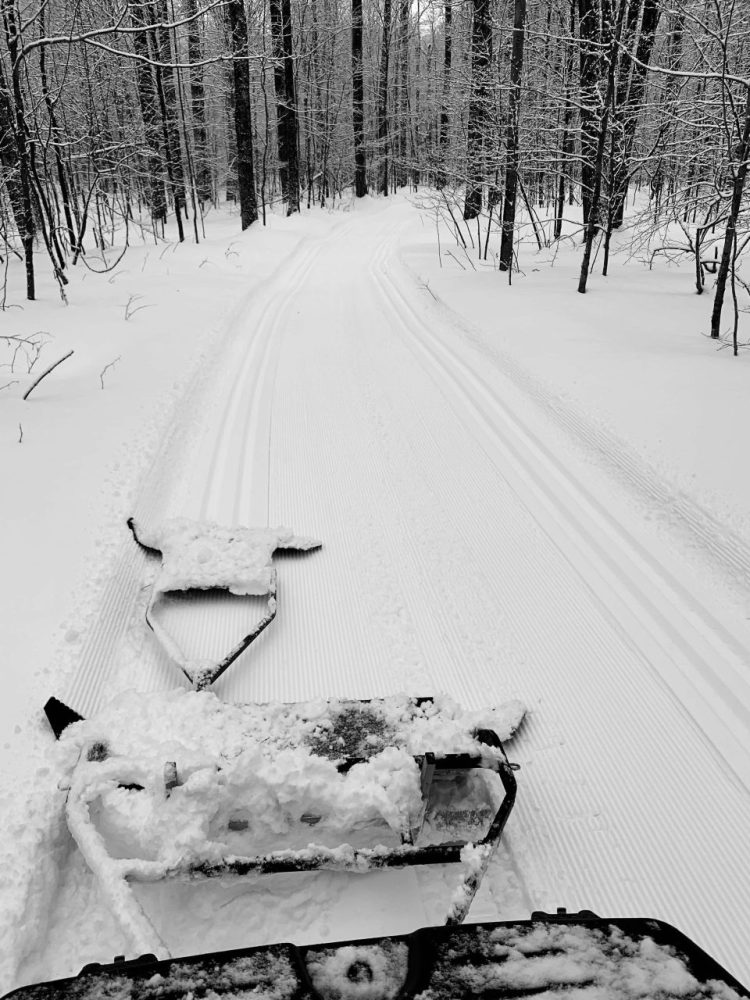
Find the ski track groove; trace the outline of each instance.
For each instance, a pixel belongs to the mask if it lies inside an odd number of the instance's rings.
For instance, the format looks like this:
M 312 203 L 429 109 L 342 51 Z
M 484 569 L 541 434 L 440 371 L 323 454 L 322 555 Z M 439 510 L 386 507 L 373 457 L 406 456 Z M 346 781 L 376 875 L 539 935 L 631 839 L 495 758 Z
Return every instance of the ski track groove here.
M 483 378 L 441 341 L 436 341 L 432 353 L 442 352 L 469 383 L 474 397 L 484 401 L 484 407 L 474 401 L 475 409 L 497 437 L 504 438 L 505 447 L 525 466 L 531 486 L 542 496 L 549 510 L 557 510 L 563 515 L 555 520 L 582 537 L 584 554 L 595 555 L 608 573 L 617 580 L 616 589 L 622 590 L 620 580 L 626 583 L 627 598 L 641 622 L 653 621 L 647 628 L 659 635 L 658 641 L 667 656 L 672 658 L 678 672 L 687 675 L 696 691 L 683 692 L 683 702 L 706 723 L 704 699 L 711 701 L 713 712 L 710 727 L 714 740 L 746 785 L 750 782 L 750 760 L 743 738 L 750 727 L 750 694 L 743 648 L 734 636 L 708 612 L 703 611 L 676 579 L 653 561 L 645 548 L 614 521 L 591 493 L 574 482 L 542 441 L 517 419 Z M 409 321 L 427 330 L 424 320 L 408 302 L 395 283 L 390 282 L 386 299 L 390 302 L 394 295 L 398 297 Z M 619 547 L 624 556 L 624 565 L 636 567 L 629 580 L 607 549 L 612 542 Z M 677 606 L 680 628 L 674 627 L 667 613 L 658 612 L 659 602 Z M 502 425 L 508 425 L 510 432 L 526 444 L 526 455 L 509 442 L 508 431 L 503 434 Z M 717 655 L 732 679 L 726 681 L 712 665 Z M 592 525 L 599 530 L 600 542 L 577 511 L 583 507 Z M 726 711 L 737 720 L 730 735 L 726 728 Z M 544 475 L 535 474 L 534 463 L 542 467 Z M 552 495 L 551 482 L 563 488 Z M 457 376 L 450 375 L 455 384 L 461 386 Z M 686 640 L 683 634 L 689 628 L 690 640 Z M 566 494 L 573 498 L 566 503 Z
M 401 293 L 385 275 L 380 282 L 384 306 L 392 309 L 397 322 L 390 327 L 402 330 L 405 338 L 413 338 L 419 340 L 422 353 L 428 355 L 433 365 L 442 365 L 444 375 L 447 371 L 447 362 L 437 360 L 438 349 L 435 345 L 435 338 L 421 316 L 401 297 Z M 691 788 L 690 770 L 685 764 L 686 756 L 691 748 L 690 742 L 699 744 L 703 742 L 695 731 L 685 730 L 685 742 L 681 748 L 682 753 L 674 753 L 671 763 L 671 773 L 682 782 L 685 788 Z M 585 878 L 578 879 L 578 884 L 588 881 L 593 892 L 598 881 L 600 887 L 607 884 L 609 874 L 610 882 L 613 874 L 617 874 L 619 884 L 624 885 L 627 878 L 627 868 L 622 860 L 612 865 L 614 858 L 603 859 L 604 867 L 599 863 L 597 878 L 592 881 Z M 692 915 L 695 919 L 701 914 L 705 917 L 708 909 L 712 910 L 713 926 L 717 927 L 726 921 L 726 914 L 722 913 L 719 902 L 713 898 L 710 902 L 699 892 L 699 899 L 692 898 Z M 461 380 L 454 374 L 457 369 L 463 376 L 467 369 L 455 352 L 449 352 L 440 342 L 440 354 L 449 356 L 453 371 L 450 373 L 452 384 L 466 395 L 471 409 L 473 402 L 473 396 L 468 394 L 466 382 L 462 387 Z M 634 734 L 632 747 L 627 755 L 628 765 L 632 765 L 638 774 L 647 774 L 648 757 L 639 746 L 638 736 Z M 571 865 L 575 868 L 576 857 L 575 838 L 571 849 L 567 842 L 570 826 L 563 823 L 564 836 L 554 839 L 555 854 L 567 854 L 566 867 Z M 565 814 L 564 804 L 557 795 L 552 795 L 539 810 L 540 815 L 562 818 Z M 704 825 L 714 827 L 713 832 L 721 838 L 723 816 L 721 808 L 722 796 L 718 795 L 715 801 L 716 809 L 713 813 L 709 812 L 712 820 Z M 668 897 L 675 887 L 668 885 L 666 893 L 659 893 L 659 904 L 668 911 L 670 909 Z M 628 815 L 639 815 L 639 796 L 630 796 Z M 630 908 L 637 907 L 638 895 L 627 893 L 622 902 Z M 667 711 L 665 716 L 660 712 L 652 712 L 652 725 L 658 727 L 661 719 L 668 716 L 671 712 Z M 557 782 L 554 777 L 551 781 L 543 782 L 537 792 L 554 788 Z M 737 956 L 743 954 L 740 946 L 739 935 L 734 934 L 732 943 L 735 947 Z M 669 698 L 661 698 L 663 706 L 674 714 L 674 706 L 669 704 Z M 384 249 L 376 257 L 376 267 L 383 267 Z M 722 774 L 721 791 L 726 794 L 726 775 Z M 747 808 L 745 814 L 736 825 L 741 829 L 747 819 Z M 743 866 L 739 855 L 735 860 L 736 870 L 742 870 Z M 584 647 L 588 650 L 595 648 L 591 637 Z M 601 787 L 606 787 L 607 773 L 601 773 L 600 778 L 603 783 Z M 610 715 L 609 723 L 605 730 L 616 724 L 616 720 Z M 587 866 L 591 872 L 593 858 L 587 857 Z M 590 900 L 581 899 L 581 905 L 592 905 Z M 530 822 L 528 832 L 535 832 L 534 823 Z M 519 806 L 523 803 L 525 794 L 522 788 Z M 638 826 L 632 832 L 637 839 L 639 833 Z M 557 900 L 550 900 L 548 905 L 555 905 L 561 901 Z M 741 835 L 735 834 L 736 842 L 741 842 Z M 701 815 L 705 823 L 704 808 L 700 808 Z M 689 823 L 691 818 L 689 813 L 683 819 Z M 529 734 L 527 730 L 522 739 L 523 743 Z M 424 345 L 430 339 L 431 349 Z M 628 830 L 624 829 L 621 834 L 626 837 Z M 588 681 L 593 682 L 593 676 L 589 675 Z M 539 856 L 543 858 L 546 852 L 540 852 Z M 635 693 L 631 684 L 631 696 Z M 611 901 L 607 908 L 612 911 Z M 581 896 L 580 887 L 576 895 Z M 726 950 L 726 941 L 722 945 Z M 622 664 L 627 669 L 628 663 Z M 615 866 L 615 873 L 611 870 Z M 417 334 L 417 330 L 423 331 Z M 533 807 L 533 803 L 527 803 Z
M 320 552 L 279 557 L 280 603 L 277 621 L 214 686 L 219 697 L 235 701 L 298 700 L 323 694 L 366 697 L 405 689 L 420 695 L 446 690 L 470 707 L 512 695 L 524 698 L 533 710 L 509 752 L 521 765 L 519 795 L 506 839 L 487 876 L 486 892 L 472 913 L 528 916 L 528 907 L 587 906 L 606 914 L 659 916 L 676 923 L 740 977 L 750 973 L 744 938 L 750 878 L 740 847 L 750 819 L 748 800 L 643 651 L 643 630 L 631 639 L 621 618 L 578 567 L 590 541 L 559 547 L 560 522 L 524 493 L 517 452 L 559 476 L 530 430 L 506 410 L 494 390 L 444 338 L 415 310 L 386 266 L 394 232 L 387 209 L 373 239 L 351 240 L 366 265 L 357 296 L 336 295 L 335 242 L 357 227 L 356 219 L 293 254 L 294 276 L 290 293 L 272 284 L 241 322 L 256 327 L 248 344 L 235 336 L 211 410 L 201 421 L 194 399 L 152 465 L 136 514 L 151 523 L 169 512 L 251 523 L 276 519 L 325 542 Z M 122 686 L 151 690 L 178 685 L 181 676 L 142 625 L 153 562 L 127 537 L 67 701 L 86 714 Z M 181 633 L 198 644 L 232 644 L 239 611 Z M 678 850 L 663 838 L 665 825 L 691 833 Z M 544 408 L 539 386 L 508 372 Z M 546 407 L 555 424 L 568 426 L 548 398 Z M 304 324 L 294 323 L 290 311 L 305 304 Z M 730 875 L 732 920 L 718 893 L 730 891 Z M 658 740 L 667 719 L 670 739 Z M 532 572 L 543 573 L 537 594 Z M 352 377 L 339 377 L 345 362 Z
M 283 308 L 284 296 L 276 292 L 288 269 L 298 266 L 306 272 L 322 245 L 344 235 L 351 225 L 334 224 L 332 231 L 322 239 L 303 237 L 287 259 L 270 276 L 258 304 L 252 302 L 259 289 L 253 288 L 229 310 L 214 358 L 207 371 L 197 370 L 176 411 L 173 421 L 141 481 L 134 511 L 137 520 L 150 528 L 168 516 L 205 517 L 205 507 L 217 472 L 215 443 L 226 423 L 228 405 L 243 387 L 240 369 L 249 377 L 253 374 L 242 362 L 249 348 L 253 357 L 256 339 L 263 334 L 264 321 L 273 308 Z M 93 714 L 114 695 L 129 688 L 148 691 L 184 684 L 184 677 L 154 640 L 138 643 L 139 657 L 124 655 L 121 646 L 128 647 L 128 631 L 141 632 L 146 603 L 139 599 L 149 582 L 151 558 L 133 542 L 130 532 L 124 529 L 122 547 L 100 598 L 97 618 L 84 646 L 77 672 L 63 682 L 59 697 L 85 717 Z M 247 345 L 237 334 L 239 328 L 255 325 L 254 335 Z
M 606 428 L 593 422 L 567 405 L 553 390 L 527 372 L 517 360 L 490 343 L 468 322 L 438 296 L 439 310 L 450 323 L 461 330 L 463 337 L 502 375 L 507 378 L 529 397 L 590 454 L 594 455 L 630 493 L 648 505 L 672 530 L 680 533 L 687 544 L 717 569 L 723 578 L 731 577 L 745 598 L 750 590 L 750 545 L 739 535 L 690 498 L 673 487 L 624 442 Z M 415 270 L 399 255 L 399 263 L 416 283 L 420 280 Z

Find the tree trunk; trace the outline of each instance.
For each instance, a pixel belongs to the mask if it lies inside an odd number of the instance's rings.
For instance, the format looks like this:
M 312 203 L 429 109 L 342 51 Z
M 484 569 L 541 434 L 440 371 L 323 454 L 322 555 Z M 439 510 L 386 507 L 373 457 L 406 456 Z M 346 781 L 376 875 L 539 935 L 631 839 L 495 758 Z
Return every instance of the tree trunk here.
M 160 64 L 155 67 L 156 88 L 161 112 L 164 147 L 169 181 L 173 199 L 179 241 L 184 242 L 183 215 L 185 207 L 185 190 L 180 137 L 178 123 L 177 94 L 174 73 L 172 66 L 173 58 L 171 42 L 168 29 L 161 27 L 154 27 L 152 37 L 155 44 L 155 55 Z M 158 0 L 158 5 L 152 9 L 149 16 L 155 16 L 162 23 L 169 20 L 164 0 Z
M 572 165 L 574 150 L 574 144 L 571 126 L 573 107 L 571 96 L 571 89 L 574 63 L 573 46 L 569 44 L 569 49 L 565 65 L 565 79 L 564 102 L 561 147 L 557 181 L 557 188 L 554 227 L 554 239 L 559 239 L 562 233 L 562 227 L 565 203 L 566 170 L 568 177 L 572 177 Z M 574 38 L 575 28 L 575 0 L 571 0 L 570 7 L 570 38 Z
M 19 234 L 23 234 L 24 214 L 24 205 L 22 188 L 20 178 L 20 164 L 17 145 L 14 133 L 14 109 L 13 102 L 4 77 L 2 62 L 0 62 L 0 164 L 3 169 L 3 178 L 8 194 L 11 209 Z
M 611 16 L 611 5 L 609 0 L 579 0 L 580 69 L 581 174 L 581 192 L 584 226 L 588 224 L 593 191 L 595 183 L 595 162 L 597 155 L 597 138 L 600 119 L 600 86 L 604 77 L 602 50 L 605 40 L 604 36 L 605 26 Z
M 225 8 L 233 61 L 234 124 L 237 149 L 237 168 L 241 223 L 243 231 L 259 218 L 255 185 L 250 92 L 249 50 L 245 4 L 244 0 L 228 0 Z
M 298 132 L 295 93 L 291 12 L 290 0 L 271 0 L 269 5 L 274 62 L 274 80 L 277 103 L 277 126 L 279 169 L 282 195 L 287 207 L 287 216 L 300 211 L 299 174 L 297 139 Z
M 436 174 L 436 187 L 441 188 L 446 184 L 448 173 L 446 166 L 446 161 L 448 157 L 450 138 L 449 132 L 450 126 L 450 116 L 449 111 L 452 56 L 452 0 L 445 0 L 444 11 L 444 51 L 442 100 L 440 113 L 438 151 L 438 168 Z
M 383 17 L 383 30 L 380 59 L 377 117 L 377 130 L 378 148 L 380 160 L 380 180 L 379 187 L 384 196 L 388 196 L 388 86 L 391 22 L 391 0 L 384 0 Z
M 15 6 L 15 0 L 2 0 L 2 8 L 6 39 L 11 65 L 14 124 L 13 131 L 16 147 L 19 172 L 21 196 L 21 215 L 19 229 L 24 252 L 27 300 L 35 300 L 35 281 L 33 252 L 34 236 L 34 221 L 32 203 L 32 185 L 29 148 L 24 103 L 20 80 L 21 65 L 19 49 L 19 38 Z
M 357 198 L 364 197 L 367 193 L 366 159 L 364 133 L 364 95 L 362 43 L 363 22 L 362 17 L 362 0 L 352 0 L 352 25 L 351 29 L 353 126 L 354 141 L 355 181 L 355 194 Z
M 620 0 L 620 5 L 617 22 L 609 49 L 607 81 L 604 103 L 599 122 L 596 150 L 593 166 L 593 186 L 585 232 L 584 251 L 578 286 L 578 293 L 585 294 L 590 266 L 593 243 L 598 226 L 598 220 L 605 147 L 607 138 L 609 117 L 614 97 L 618 52 L 627 0 Z
M 141 3 L 130 0 L 129 7 L 131 22 L 134 28 L 143 29 L 133 32 L 133 43 L 135 54 L 141 58 L 136 63 L 136 80 L 147 151 L 146 161 L 147 169 L 146 188 L 152 220 L 166 224 L 167 206 L 164 189 L 164 168 L 161 151 L 159 113 L 157 109 L 157 97 L 152 68 L 147 62 L 141 61 L 150 59 L 145 10 Z
M 397 124 L 398 134 L 397 187 L 404 187 L 408 182 L 409 109 L 409 76 L 408 35 L 410 0 L 400 0 L 398 15 L 398 56 L 397 91 L 398 97 L 397 101 L 398 115 Z
M 750 86 L 746 86 L 745 120 L 740 142 L 735 151 L 737 166 L 734 173 L 732 195 L 721 259 L 717 273 L 717 280 L 711 319 L 711 338 L 716 339 L 720 338 L 720 325 L 723 302 L 735 244 L 737 220 L 739 215 L 750 155 Z
M 636 61 L 633 65 L 630 83 L 624 107 L 620 107 L 620 117 L 622 121 L 622 132 L 614 168 L 612 198 L 612 222 L 614 229 L 622 225 L 629 181 L 630 163 L 640 109 L 642 108 L 646 88 L 647 68 L 650 62 L 661 11 L 660 0 L 644 0 L 640 32 L 636 52 Z
M 525 31 L 526 0 L 515 0 L 510 75 L 509 113 L 506 145 L 507 155 L 499 268 L 503 271 L 509 270 L 512 266 L 517 184 L 518 184 L 520 94 L 523 62 Z
M 208 137 L 206 121 L 206 109 L 203 67 L 196 65 L 202 59 L 202 48 L 200 30 L 200 21 L 195 17 L 187 25 L 187 44 L 188 60 L 191 65 L 189 71 L 190 101 L 195 169 L 195 179 L 196 193 L 201 206 L 213 199 L 213 177 L 208 147 Z M 186 0 L 185 12 L 188 17 L 195 15 L 198 9 L 197 0 Z
M 485 147 L 488 112 L 488 81 L 492 50 L 492 29 L 489 0 L 473 0 L 473 12 L 471 46 L 471 92 L 468 115 L 467 186 L 463 216 L 467 221 L 476 218 L 482 210 L 482 190 L 486 172 Z

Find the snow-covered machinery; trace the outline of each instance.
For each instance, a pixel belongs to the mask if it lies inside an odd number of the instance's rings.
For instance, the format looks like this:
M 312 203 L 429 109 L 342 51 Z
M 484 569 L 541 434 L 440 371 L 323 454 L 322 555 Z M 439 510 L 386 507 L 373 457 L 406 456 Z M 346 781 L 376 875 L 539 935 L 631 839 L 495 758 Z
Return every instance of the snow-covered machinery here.
M 179 666 L 195 688 L 200 689 L 210 686 L 270 624 L 276 615 L 278 596 L 277 572 L 271 560 L 276 549 L 307 552 L 321 547 L 321 541 L 296 535 L 284 528 L 224 527 L 214 523 L 175 518 L 154 527 L 138 524 L 130 517 L 128 524 L 136 541 L 146 550 L 161 557 L 161 565 L 152 589 L 145 619 L 169 656 Z M 242 637 L 234 641 L 230 650 L 219 659 L 196 658 L 185 654 L 179 641 L 161 619 L 176 595 L 188 600 L 204 599 L 207 593 L 223 598 L 223 611 L 226 616 L 231 598 L 267 597 L 266 607 L 260 619 L 248 621 L 242 630 Z M 251 613 L 248 607 L 238 607 L 242 619 Z
M 69 829 L 136 953 L 149 951 L 164 957 L 169 953 L 129 886 L 129 882 L 330 869 L 358 872 L 396 866 L 461 863 L 461 878 L 449 906 L 447 923 L 460 923 L 466 914 L 512 808 L 516 792 L 515 776 L 502 747 L 523 718 L 523 707 L 514 701 L 493 712 L 464 712 L 448 699 L 418 699 L 400 695 L 376 701 L 315 701 L 303 704 L 227 705 L 209 691 L 126 696 L 96 720 L 79 724 L 70 736 L 80 744 L 80 756 L 71 776 L 66 808 Z
M 5 1000 L 97 1000 L 104 998 L 195 1000 L 199 998 L 251 998 L 255 1000 L 517 1000 L 528 997 L 556 1000 L 733 1000 L 750 996 L 740 983 L 688 938 L 667 923 L 639 918 L 601 919 L 585 910 L 577 914 L 534 913 L 530 920 L 457 927 L 424 928 L 409 935 L 299 947 L 284 943 L 160 962 L 151 954 L 133 961 L 87 966 L 77 977 L 23 988 L 10 994 Z

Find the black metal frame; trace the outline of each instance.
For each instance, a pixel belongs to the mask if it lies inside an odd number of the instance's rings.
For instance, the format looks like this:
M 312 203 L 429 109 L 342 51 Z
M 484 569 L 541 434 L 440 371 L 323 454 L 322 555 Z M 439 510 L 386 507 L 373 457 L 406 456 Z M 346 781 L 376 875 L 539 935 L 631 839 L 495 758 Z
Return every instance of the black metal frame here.
M 166 994 L 173 1000 L 184 1000 L 187 987 L 169 990 L 170 967 L 175 962 L 179 967 L 179 981 L 190 983 L 191 974 L 203 973 L 209 985 L 215 982 L 219 997 L 226 990 L 233 991 L 231 975 L 224 978 L 229 987 L 219 985 L 222 972 L 236 960 L 253 956 L 286 957 L 297 980 L 292 1000 L 323 1000 L 313 986 L 306 967 L 305 956 L 320 949 L 331 950 L 349 946 L 360 947 L 390 943 L 404 943 L 408 948 L 407 978 L 394 1000 L 409 1000 L 429 988 L 439 948 L 446 942 L 459 944 L 459 936 L 470 937 L 498 928 L 531 928 L 540 924 L 566 924 L 607 931 L 616 927 L 635 940 L 646 937 L 674 949 L 700 983 L 716 980 L 725 984 L 743 998 L 750 998 L 750 992 L 714 959 L 684 934 L 668 923 L 648 918 L 601 918 L 586 910 L 570 914 L 560 910 L 555 914 L 534 911 L 530 920 L 506 921 L 463 926 L 422 928 L 408 935 L 343 941 L 316 946 L 298 947 L 285 943 L 158 961 L 151 954 L 129 961 L 119 960 L 107 965 L 91 964 L 83 968 L 78 976 L 16 989 L 2 1000 L 73 1000 L 81 995 L 85 987 L 85 977 L 128 979 L 132 982 L 132 1000 L 140 1000 L 148 994 L 148 983 L 156 973 L 165 978 Z M 532 990 L 492 990 L 493 1000 L 544 992 L 544 987 Z
M 272 622 L 276 616 L 278 604 L 278 583 L 274 575 L 274 581 L 268 592 L 267 610 L 265 615 L 255 623 L 254 627 L 232 648 L 228 654 L 218 661 L 210 672 L 206 672 L 197 680 L 187 671 L 179 660 L 177 662 L 184 675 L 189 679 L 196 689 L 200 690 L 210 687 Z M 134 518 L 130 517 L 126 522 L 137 544 L 145 551 L 161 557 L 161 550 L 144 544 L 138 537 L 136 530 Z M 158 631 L 155 627 L 150 614 L 154 607 L 156 602 L 152 602 L 145 612 L 145 619 L 150 629 L 158 636 Z M 167 650 L 174 660 L 174 651 Z
M 235 857 L 216 864 L 203 864 L 177 869 L 171 874 L 210 877 L 234 874 L 297 872 L 317 870 L 323 867 L 357 871 L 395 867 L 458 863 L 464 845 L 430 845 L 421 848 L 407 842 L 387 852 L 369 848 L 353 849 L 346 859 L 334 861 L 323 851 L 314 856 L 299 851 L 297 857 L 289 857 L 290 851 L 279 852 L 282 856 L 275 858 L 273 854 L 256 857 Z M 513 767 L 508 760 L 497 734 L 487 729 L 477 734 L 480 741 L 499 750 L 502 756 L 498 758 L 466 753 L 437 757 L 431 753 L 414 756 L 423 773 L 423 799 L 429 794 L 429 781 L 436 770 L 490 769 L 499 775 L 505 794 L 486 834 L 475 846 L 497 845 L 515 802 L 517 786 Z M 360 761 L 350 758 L 339 767 L 345 771 Z M 426 786 L 424 775 L 428 775 Z

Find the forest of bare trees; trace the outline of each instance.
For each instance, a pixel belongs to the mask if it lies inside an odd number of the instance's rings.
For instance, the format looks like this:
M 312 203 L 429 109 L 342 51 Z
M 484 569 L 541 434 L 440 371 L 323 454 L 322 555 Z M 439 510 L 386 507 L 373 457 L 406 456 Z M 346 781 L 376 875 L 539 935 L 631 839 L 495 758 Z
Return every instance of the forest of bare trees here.
M 745 185 L 750 147 L 750 22 L 745 4 L 728 0 L 275 0 L 0 0 L 0 257 L 6 272 L 13 257 L 23 262 L 27 297 L 34 299 L 36 268 L 50 268 L 63 296 L 71 267 L 103 268 L 101 252 L 141 239 L 202 240 L 213 208 L 226 199 L 238 203 L 241 228 L 263 223 L 267 212 L 333 205 L 347 193 L 387 196 L 403 187 L 417 192 L 452 224 L 457 238 L 486 256 L 490 232 L 501 234 L 498 269 L 511 272 L 518 261 L 520 237 L 540 246 L 571 239 L 581 247 L 580 292 L 585 292 L 593 261 L 607 273 L 612 233 L 629 225 L 644 256 L 693 259 L 696 291 L 714 293 L 711 336 L 722 335 L 722 309 L 729 294 L 741 310 L 748 291 L 737 262 L 750 241 Z

